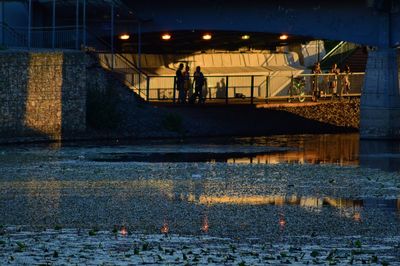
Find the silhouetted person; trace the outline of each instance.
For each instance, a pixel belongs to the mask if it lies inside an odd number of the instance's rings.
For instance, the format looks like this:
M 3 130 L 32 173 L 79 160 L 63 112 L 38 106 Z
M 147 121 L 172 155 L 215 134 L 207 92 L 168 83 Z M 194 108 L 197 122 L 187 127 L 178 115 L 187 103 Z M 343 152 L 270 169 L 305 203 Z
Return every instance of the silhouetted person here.
M 185 103 L 186 101 L 186 95 L 184 89 L 184 79 L 182 71 L 184 66 L 181 62 L 178 69 L 176 72 L 176 87 L 178 91 L 178 103 Z
M 335 62 L 332 66 L 332 68 L 330 70 L 331 75 L 330 78 L 330 88 L 332 92 L 332 97 L 336 96 L 337 94 L 338 75 L 340 74 L 340 69 L 338 68 L 336 63 Z
M 190 76 L 190 68 L 187 64 L 183 73 L 184 85 L 185 101 L 186 103 L 186 99 L 188 95 L 188 92 L 190 97 L 192 93 L 192 90 L 191 92 L 192 86 Z
M 313 78 L 313 101 L 319 101 L 317 100 L 321 97 L 320 96 L 319 79 L 318 74 L 321 74 L 322 72 L 319 61 L 314 65 L 312 72 L 312 73 L 316 75 Z
M 348 94 L 350 91 L 350 67 L 347 65 L 346 65 L 343 72 L 342 86 L 341 87 L 340 96 L 341 98 L 343 94 Z
M 222 78 L 220 82 L 217 82 L 216 87 L 216 98 L 225 98 L 226 93 L 225 84 L 225 80 Z
M 200 66 L 197 66 L 193 76 L 194 93 L 193 94 L 190 98 L 190 102 L 193 103 L 195 103 L 197 98 L 198 98 L 198 103 L 202 103 L 204 102 L 202 89 L 205 83 L 205 78 L 201 70 Z

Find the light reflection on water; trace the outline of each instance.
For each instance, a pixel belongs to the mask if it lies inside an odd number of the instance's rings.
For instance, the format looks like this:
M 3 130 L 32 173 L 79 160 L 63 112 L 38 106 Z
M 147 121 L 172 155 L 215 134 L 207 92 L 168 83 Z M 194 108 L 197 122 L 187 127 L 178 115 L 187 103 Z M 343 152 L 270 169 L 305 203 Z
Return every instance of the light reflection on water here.
M 177 143 L 165 141 L 161 143 L 151 143 L 140 150 L 140 145 L 131 147 L 135 147 L 134 151 L 127 152 L 105 153 L 103 157 L 94 158 L 95 161 L 112 162 L 128 161 L 151 162 L 223 162 L 241 164 L 278 164 L 282 163 L 301 164 L 332 164 L 342 166 L 349 166 L 349 165 L 381 169 L 387 171 L 400 171 L 400 141 L 380 141 L 360 140 L 359 134 L 328 134 L 326 135 L 293 135 L 243 138 L 225 139 L 187 140 Z M 261 146 L 265 148 L 264 152 L 260 150 Z
M 217 139 L 205 140 L 201 139 L 193 140 L 187 140 L 177 143 L 166 141 L 162 143 L 151 143 L 144 145 L 132 145 L 130 150 L 113 152 L 108 152 L 100 153 L 92 157 L 91 160 L 99 162 L 127 162 L 131 161 L 146 162 L 220 162 L 250 164 L 270 164 L 289 163 L 302 164 L 306 163 L 313 164 L 359 165 L 359 138 L 358 134 L 337 134 L 335 135 L 307 135 L 277 136 L 246 138 L 222 139 Z
M 255 137 L 227 138 L 208 138 L 173 140 L 161 140 L 98 142 L 61 143 L 29 145 L 22 146 L 0 146 L 0 162 L 11 162 L 16 159 L 22 162 L 41 161 L 76 160 L 74 159 L 102 162 L 221 162 L 240 164 L 278 164 L 282 163 L 299 164 L 332 164 L 342 166 L 357 166 L 381 169 L 387 171 L 400 171 L 400 141 L 386 141 L 360 140 L 358 133 L 351 134 L 299 135 L 290 135 Z M 16 156 L 11 157 L 9 153 Z
M 373 198 L 357 199 L 335 198 L 331 196 L 272 195 L 247 193 L 245 188 L 238 187 L 236 191 L 215 193 L 204 191 L 192 192 L 183 185 L 167 186 L 160 180 L 156 182 L 150 181 L 145 186 L 146 181 L 134 182 L 129 187 L 129 182 L 124 183 L 118 190 L 119 182 L 113 187 L 112 181 L 99 181 L 78 183 L 74 182 L 45 181 L 31 182 L 5 182 L 7 192 L 0 197 L 0 210 L 4 214 L 0 219 L 1 224 L 29 224 L 35 226 L 53 226 L 58 223 L 67 226 L 89 226 L 97 225 L 109 227 L 119 223 L 138 231 L 146 230 L 150 228 L 150 232 L 167 234 L 184 232 L 195 233 L 213 233 L 218 232 L 244 224 L 255 228 L 242 228 L 240 232 L 232 232 L 243 234 L 251 230 L 253 237 L 264 233 L 266 237 L 271 229 L 283 231 L 296 226 L 296 219 L 303 221 L 306 229 L 314 224 L 317 228 L 324 223 L 324 218 L 334 219 L 339 222 L 351 225 L 365 223 L 366 226 L 373 225 L 368 230 L 379 227 L 381 221 L 380 216 L 384 216 L 387 224 L 400 225 L 400 199 L 379 199 Z M 292 210 L 298 208 L 299 217 L 293 217 Z M 127 229 L 121 228 L 120 234 L 127 234 Z
M 269 164 L 288 163 L 296 163 L 301 164 L 305 163 L 316 164 L 327 164 L 325 163 L 343 165 L 358 165 L 359 161 L 358 157 L 359 153 L 359 134 L 336 134 L 334 135 L 305 135 L 285 136 L 249 138 L 242 138 L 237 140 L 259 145 L 263 145 L 283 147 L 284 146 L 294 148 L 295 150 L 279 153 L 266 154 L 245 158 L 232 158 L 227 161 L 229 162 L 242 163 L 265 163 Z
M 178 154 L 182 155 L 176 162 L 187 160 L 190 156 L 193 161 L 270 164 L 288 163 L 293 164 L 312 164 L 359 165 L 393 171 L 400 170 L 399 142 L 360 141 L 357 134 L 327 135 L 275 136 L 252 138 L 241 138 L 222 140 L 185 141 L 176 143 L 172 141 L 150 142 L 145 145 L 137 143 L 93 144 L 59 144 L 47 147 L 40 146 L 33 154 L 31 148 L 24 148 L 13 157 L 8 156 L 10 149 L 6 150 L 4 156 L 0 158 L 0 164 L 14 162 L 18 168 L 28 159 L 46 162 L 60 161 L 60 169 L 66 161 L 70 168 L 62 169 L 60 176 L 32 178 L 17 181 L 0 176 L 0 213 L 4 214 L 0 219 L 0 224 L 13 224 L 52 225 L 61 223 L 67 226 L 89 226 L 99 223 L 106 225 L 113 225 L 117 222 L 123 222 L 138 229 L 150 228 L 154 231 L 164 233 L 182 231 L 212 233 L 218 228 L 219 232 L 242 230 L 243 234 L 251 231 L 253 235 L 264 234 L 268 236 L 271 226 L 283 231 L 292 226 L 291 230 L 297 231 L 296 221 L 304 221 L 304 228 L 319 230 L 326 217 L 337 222 L 361 223 L 367 222 L 379 228 L 381 222 L 379 215 L 384 216 L 388 225 L 400 225 L 400 199 L 347 199 L 323 196 L 317 193 L 312 193 L 305 196 L 296 191 L 289 195 L 278 195 L 268 192 L 270 188 L 261 182 L 252 187 L 241 181 L 230 191 L 229 178 L 221 180 L 203 179 L 201 175 L 191 175 L 193 180 L 179 179 L 149 179 L 119 180 L 111 174 L 104 179 L 93 181 L 92 176 L 87 181 L 84 177 L 58 180 L 63 175 L 73 170 L 74 162 L 89 163 L 88 168 L 96 167 L 96 158 L 105 158 L 104 162 L 134 161 L 138 158 L 153 162 L 163 162 Z M 243 156 L 242 147 L 267 147 L 272 149 L 267 152 L 259 152 Z M 222 188 L 216 193 L 204 191 L 201 187 L 209 180 L 211 188 Z M 157 152 L 162 147 L 165 151 L 179 149 L 179 153 Z M 299 208 L 299 216 L 294 218 L 290 211 Z M 207 147 L 202 152 L 193 148 L 193 142 L 199 147 Z M 317 167 L 323 175 L 324 167 Z M 98 177 L 95 171 L 89 174 Z M 186 182 L 194 182 L 188 187 Z M 224 153 L 229 146 L 230 152 Z M 231 147 L 239 147 L 237 151 Z M 272 221 L 270 226 L 267 221 Z

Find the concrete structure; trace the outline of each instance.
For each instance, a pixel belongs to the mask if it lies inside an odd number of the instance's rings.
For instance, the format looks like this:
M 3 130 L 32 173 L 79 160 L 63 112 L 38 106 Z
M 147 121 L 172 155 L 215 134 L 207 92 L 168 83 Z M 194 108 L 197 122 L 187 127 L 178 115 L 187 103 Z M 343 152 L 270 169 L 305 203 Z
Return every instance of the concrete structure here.
M 278 2 L 268 1 L 214 1 L 210 0 L 189 2 L 181 0 L 168 2 L 154 0 L 150 9 L 147 2 L 134 1 L 117 1 L 103 2 L 103 13 L 109 13 L 109 23 L 98 25 L 99 29 L 110 32 L 111 51 L 114 51 L 114 39 L 120 32 L 128 32 L 132 34 L 137 34 L 138 51 L 140 55 L 141 34 L 152 32 L 160 33 L 167 32 L 171 33 L 174 40 L 174 33 L 180 32 L 201 34 L 207 32 L 217 37 L 220 31 L 238 32 L 238 39 L 241 34 L 250 34 L 260 32 L 306 36 L 310 38 L 343 40 L 374 47 L 370 52 L 364 91 L 362 96 L 361 127 L 361 136 L 367 138 L 395 138 L 400 137 L 400 97 L 398 79 L 398 69 L 396 56 L 397 48 L 400 44 L 400 0 L 382 0 L 322 1 L 312 0 L 300 1 L 282 0 Z M 76 0 L 76 4 L 84 4 L 81 10 L 78 5 L 75 14 L 73 8 L 75 1 L 62 1 L 73 7 L 68 16 L 76 18 L 76 25 L 82 25 L 85 29 L 85 1 Z M 31 2 L 37 2 L 43 5 L 44 12 L 51 13 L 50 1 L 37 1 L 29 0 L 28 11 L 29 17 L 27 26 L 31 26 L 34 21 L 31 17 L 32 13 Z M 85 31 L 80 35 L 77 28 L 76 47 L 80 47 L 77 42 L 86 43 Z M 127 14 L 128 22 L 115 25 L 118 21 L 118 14 L 121 18 L 122 10 Z M 206 49 L 210 42 L 199 39 L 196 43 Z M 68 20 L 64 18 L 60 23 L 64 25 Z M 28 39 L 31 39 L 30 30 L 28 30 Z M 20 11 L 22 16 L 27 11 Z M 125 8 L 120 8 L 122 4 Z
M 240 93 L 247 97 L 250 97 L 250 88 L 252 75 L 254 78 L 253 82 L 254 88 L 254 97 L 264 98 L 279 95 L 283 90 L 286 94 L 291 83 L 291 77 L 303 73 L 308 73 L 311 71 L 300 65 L 298 54 L 293 52 L 285 53 L 259 52 L 246 53 L 232 52 L 221 53 L 173 54 L 166 55 L 158 54 L 143 54 L 140 56 L 141 64 L 141 69 L 147 76 L 139 81 L 138 74 L 130 68 L 127 62 L 118 57 L 114 61 L 114 71 L 119 73 L 125 83 L 138 93 L 138 88 L 146 89 L 148 79 L 150 79 L 149 84 L 149 94 L 146 98 L 155 100 L 172 99 L 174 91 L 174 79 L 176 70 L 181 62 L 183 62 L 191 67 L 192 74 L 196 66 L 200 66 L 202 71 L 207 78 L 207 89 L 204 93 L 206 98 L 225 98 L 226 93 L 225 91 L 226 77 L 229 76 L 229 84 L 228 97 L 233 98 L 236 93 Z M 111 61 L 112 55 L 108 53 L 99 53 L 98 58 L 104 68 L 111 69 Z M 124 58 L 132 64 L 138 60 L 138 54 L 123 54 Z
M 55 53 L 43 52 L 24 52 L 13 51 L 9 52 L 0 52 L 0 142 L 28 140 L 59 140 L 66 137 L 72 137 L 86 130 L 86 64 L 84 54 L 79 52 L 59 52 Z

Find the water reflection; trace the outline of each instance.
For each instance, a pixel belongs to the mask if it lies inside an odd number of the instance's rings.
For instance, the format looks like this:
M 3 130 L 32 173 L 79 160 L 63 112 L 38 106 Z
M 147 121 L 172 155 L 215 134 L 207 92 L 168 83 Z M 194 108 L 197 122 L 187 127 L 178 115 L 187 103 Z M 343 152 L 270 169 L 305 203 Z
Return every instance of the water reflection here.
M 279 222 L 278 222 L 280 230 L 283 231 L 284 231 L 286 224 L 286 222 L 285 217 L 283 213 L 280 213 L 279 216 Z
M 378 168 L 387 171 L 400 171 L 400 142 L 391 140 L 383 141 L 385 140 L 360 140 L 360 162 L 362 166 L 366 166 L 372 168 Z
M 202 221 L 202 225 L 200 229 L 202 232 L 207 233 L 208 233 L 209 229 L 209 227 L 208 214 L 206 213 L 203 217 Z
M 164 221 L 163 225 L 160 230 L 161 233 L 164 234 L 168 234 L 169 232 L 169 226 L 168 221 L 164 219 Z
M 254 164 L 267 164 L 290 163 L 302 164 L 306 163 L 319 164 L 358 165 L 359 145 L 359 139 L 358 134 L 338 134 L 334 135 L 308 135 L 276 136 L 249 138 L 238 138 L 227 140 L 210 140 L 206 143 L 197 142 L 193 143 L 190 141 L 177 144 L 168 143 L 140 146 L 130 146 L 129 151 L 119 151 L 96 154 L 89 159 L 98 162 L 127 162 L 131 161 L 146 162 L 220 162 Z
M 137 142 L 121 141 L 117 143 L 53 143 L 48 145 L 38 144 L 26 147 L 16 146 L 8 146 L 0 147 L 0 163 L 52 161 L 71 160 L 86 160 L 98 162 L 221 162 L 240 164 L 277 164 L 281 163 L 302 164 L 333 164 L 341 166 L 353 165 L 371 168 L 378 168 L 387 171 L 400 171 L 400 141 L 360 141 L 358 133 L 352 134 L 298 135 L 268 136 L 264 137 L 215 139 L 204 138 L 206 139 L 166 140 L 161 141 L 153 140 L 147 141 L 145 145 Z
M 274 232 L 284 233 L 293 232 L 302 229 L 306 232 L 313 232 L 317 230 L 328 230 L 323 226 L 327 218 L 347 228 L 357 225 L 359 230 L 380 230 L 381 226 L 394 226 L 400 229 L 400 199 L 349 199 L 315 195 L 289 194 L 271 194 L 259 183 L 252 185 L 243 181 L 236 187 L 231 187 L 223 180 L 210 182 L 208 187 L 201 181 L 192 181 L 182 180 L 173 182 L 162 180 L 143 180 L 118 182 L 103 180 L 86 182 L 72 181 L 2 182 L 0 197 L 0 213 L 4 213 L 0 220 L 0 224 L 28 224 L 34 226 L 52 226 L 59 223 L 67 227 L 89 227 L 96 226 L 110 228 L 116 224 L 122 224 L 116 229 L 121 236 L 128 235 L 128 229 L 165 234 L 174 233 L 238 235 L 268 238 Z M 208 190 L 203 188 L 220 188 L 216 190 Z M 299 222 L 303 223 L 301 229 L 297 226 Z
M 248 138 L 244 138 L 238 139 L 239 142 L 250 143 L 257 145 L 265 145 L 275 147 L 290 147 L 295 149 L 286 152 L 258 155 L 246 158 L 232 158 L 227 161 L 229 162 L 240 163 L 264 163 L 268 164 L 289 163 L 305 164 L 303 163 L 320 164 L 359 165 L 358 155 L 359 153 L 359 134 L 334 134 L 332 135 L 305 135 L 283 136 Z

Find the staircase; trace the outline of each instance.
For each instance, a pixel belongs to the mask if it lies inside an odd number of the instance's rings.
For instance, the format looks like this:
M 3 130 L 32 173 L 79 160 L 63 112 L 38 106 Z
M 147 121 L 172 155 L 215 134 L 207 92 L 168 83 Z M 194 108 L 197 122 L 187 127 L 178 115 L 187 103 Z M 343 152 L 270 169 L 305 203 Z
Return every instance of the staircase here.
M 4 46 L 9 47 L 7 46 L 16 47 L 27 47 L 28 43 L 28 41 L 26 37 L 26 35 L 22 34 L 5 22 L 3 20 L 0 24 L 0 28 L 3 32 L 3 36 L 2 37 Z
M 105 52 L 97 51 L 97 48 L 90 52 L 90 48 L 87 52 L 91 57 L 97 60 L 101 67 L 111 72 L 114 76 L 116 78 L 123 83 L 133 91 L 139 98 L 146 101 L 148 97 L 148 93 L 146 92 L 146 88 L 141 88 L 141 84 L 145 84 L 148 82 L 149 78 L 147 74 L 137 68 L 135 64 L 128 59 L 121 53 L 116 53 L 112 56 L 104 56 Z M 95 34 L 89 30 L 87 30 L 87 37 L 95 41 L 97 46 L 102 48 L 99 50 L 110 51 L 112 46 L 106 41 L 99 37 Z M 124 66 L 122 71 L 118 69 L 115 69 L 115 62 L 117 61 Z
M 330 51 L 323 57 L 320 63 L 321 65 L 321 69 L 325 70 L 329 70 L 335 62 L 339 67 L 345 65 L 345 61 L 360 47 L 354 43 L 350 43 L 342 41 L 343 42 L 340 42 Z
M 366 64 L 367 64 L 368 54 L 367 50 L 363 47 L 359 47 L 340 65 L 338 67 L 342 68 L 346 65 L 350 66 L 351 72 L 365 72 Z

